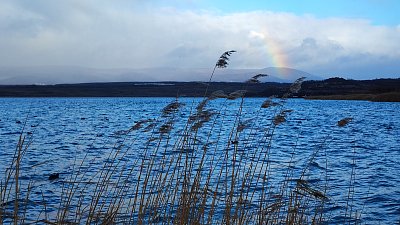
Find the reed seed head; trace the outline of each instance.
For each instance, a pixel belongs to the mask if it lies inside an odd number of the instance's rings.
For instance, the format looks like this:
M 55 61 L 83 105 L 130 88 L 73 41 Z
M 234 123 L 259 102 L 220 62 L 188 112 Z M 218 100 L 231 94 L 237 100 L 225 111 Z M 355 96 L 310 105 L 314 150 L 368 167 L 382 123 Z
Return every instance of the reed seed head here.
M 279 115 L 275 116 L 273 122 L 275 126 L 276 126 L 284 122 L 286 122 L 286 120 L 285 115 L 277 114 Z
M 322 200 L 328 200 L 328 197 L 322 192 L 311 186 L 308 182 L 308 181 L 301 179 L 300 178 L 297 182 L 297 188 L 302 191 L 308 194 L 317 199 Z
M 237 131 L 240 132 L 241 132 L 245 129 L 250 127 L 250 124 L 253 119 L 247 119 L 249 120 L 241 121 L 240 121 L 237 127 Z
M 239 90 L 235 91 L 229 94 L 227 98 L 227 99 L 232 100 L 234 100 L 238 98 L 244 97 L 244 96 L 247 91 L 245 90 Z
M 210 121 L 212 116 L 216 114 L 216 113 L 209 110 L 204 110 L 199 112 L 189 117 L 189 122 L 194 122 L 194 121 L 196 122 L 192 125 L 191 130 L 197 130 L 203 126 L 204 124 L 205 123 Z
M 269 75 L 265 74 L 258 74 L 254 76 L 253 77 L 246 81 L 246 83 L 260 83 L 262 82 L 258 79 L 262 77 L 266 77 Z
M 343 127 L 345 126 L 353 120 L 353 118 L 348 117 L 343 119 L 342 119 L 337 122 L 337 124 L 339 127 Z
M 307 78 L 305 77 L 300 77 L 302 78 L 298 78 L 291 86 L 289 92 L 292 93 L 297 93 L 301 90 L 301 86 L 304 81 Z
M 229 95 L 225 94 L 223 90 L 216 90 L 218 91 L 214 91 L 208 98 L 210 100 L 212 100 L 220 98 L 227 98 L 228 96 Z
M 172 130 L 173 126 L 173 121 L 170 120 L 168 121 L 162 125 L 160 126 L 159 131 L 159 132 L 163 134 L 168 133 Z
M 267 108 L 277 106 L 281 104 L 278 103 L 273 101 L 271 97 L 267 99 L 262 103 L 261 108 Z
M 166 116 L 177 111 L 182 105 L 183 104 L 179 103 L 176 99 L 175 101 L 171 103 L 164 107 L 162 111 L 164 117 L 165 116 Z
M 286 114 L 289 113 L 290 113 L 294 110 L 282 110 L 279 114 L 275 116 L 273 120 L 273 124 L 276 126 L 284 122 L 286 122 Z
M 152 119 L 146 119 L 138 121 L 137 121 L 134 126 L 133 126 L 128 130 L 131 131 L 137 130 L 141 128 L 143 124 L 145 124 L 149 122 L 151 122 L 154 120 Z
M 146 132 L 148 132 L 152 130 L 156 125 L 156 123 L 152 123 L 148 125 L 144 128 L 145 133 Z
M 216 67 L 219 68 L 226 68 L 229 63 L 228 64 L 229 58 L 232 55 L 230 54 L 237 52 L 234 50 L 229 50 L 231 51 L 227 51 L 222 54 L 218 60 L 216 64 Z

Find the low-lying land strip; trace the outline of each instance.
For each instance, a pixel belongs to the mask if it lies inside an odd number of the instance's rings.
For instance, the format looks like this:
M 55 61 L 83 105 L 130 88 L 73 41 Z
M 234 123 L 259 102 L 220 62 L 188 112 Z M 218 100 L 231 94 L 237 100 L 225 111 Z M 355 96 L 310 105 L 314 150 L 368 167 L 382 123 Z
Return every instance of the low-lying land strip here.
M 0 97 L 175 97 L 179 96 L 184 97 L 200 97 L 204 95 L 204 88 L 209 85 L 209 93 L 218 90 L 222 90 L 226 93 L 244 89 L 247 90 L 246 96 L 251 97 L 268 97 L 274 95 L 279 96 L 285 93 L 291 85 L 288 83 L 277 83 L 273 82 L 257 83 L 221 82 L 213 82 L 209 84 L 205 82 L 117 82 L 113 83 L 93 83 L 71 84 L 43 85 L 0 85 Z M 345 100 L 359 100 L 400 102 L 400 79 L 351 80 L 347 80 L 342 78 L 329 78 L 329 79 L 318 81 L 305 81 L 301 90 L 297 96 L 310 99 Z

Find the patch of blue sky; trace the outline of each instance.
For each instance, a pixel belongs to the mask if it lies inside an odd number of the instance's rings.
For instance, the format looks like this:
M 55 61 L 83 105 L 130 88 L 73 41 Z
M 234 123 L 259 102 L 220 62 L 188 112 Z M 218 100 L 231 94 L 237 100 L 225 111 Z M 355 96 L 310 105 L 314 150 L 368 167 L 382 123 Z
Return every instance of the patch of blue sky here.
M 245 0 L 196 0 L 155 0 L 156 4 L 180 9 L 201 10 L 208 10 L 217 12 L 222 14 L 227 13 L 258 11 L 286 12 L 298 15 L 310 15 L 319 18 L 337 18 L 360 19 L 366 20 L 375 25 L 386 25 L 391 26 L 396 25 L 400 25 L 400 0 Z

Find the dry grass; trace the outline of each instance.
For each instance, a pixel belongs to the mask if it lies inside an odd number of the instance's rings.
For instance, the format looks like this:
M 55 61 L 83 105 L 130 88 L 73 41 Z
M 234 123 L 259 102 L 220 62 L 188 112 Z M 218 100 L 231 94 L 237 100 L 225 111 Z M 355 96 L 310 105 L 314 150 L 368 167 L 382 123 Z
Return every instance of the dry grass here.
M 136 122 L 124 135 L 133 135 L 142 140 L 144 134 L 148 140 L 139 149 L 131 147 L 133 143 L 116 144 L 99 171 L 88 176 L 92 159 L 87 158 L 74 166 L 71 176 L 64 180 L 56 215 L 47 215 L 46 204 L 36 207 L 42 207 L 45 213 L 32 222 L 46 224 L 320 224 L 325 222 L 323 210 L 328 199 L 327 190 L 311 185 L 306 179 L 307 166 L 300 177 L 293 177 L 292 157 L 283 178 L 278 187 L 271 185 L 270 160 L 271 148 L 275 131 L 281 123 L 285 122 L 290 111 L 284 108 L 286 99 L 269 99 L 260 106 L 257 117 L 253 120 L 243 120 L 243 106 L 246 91 L 241 90 L 228 94 L 219 91 L 207 96 L 207 89 L 203 101 L 194 107 L 183 128 L 175 126 L 182 104 L 177 99 L 166 106 L 160 113 L 160 118 L 156 120 L 147 119 Z M 28 149 L 29 144 L 21 134 L 12 163 L 7 171 L 5 180 L 0 182 L 0 224 L 8 223 L 21 224 L 28 220 L 26 210 L 19 208 L 21 201 L 29 202 L 30 187 L 21 187 L 19 179 L 20 173 L 20 163 Z M 226 121 L 226 103 L 235 99 L 240 102 L 233 121 Z M 265 130 L 261 139 L 255 139 L 253 125 L 254 121 L 265 122 Z M 212 73 L 217 68 L 226 68 L 229 57 L 234 51 L 227 51 L 219 58 Z M 217 98 L 222 99 L 224 103 L 217 110 L 207 108 L 207 104 Z M 285 97 L 289 97 L 300 89 L 303 77 L 294 83 Z M 272 120 L 262 120 L 263 110 L 272 107 L 275 114 Z M 123 159 L 127 154 L 134 152 L 139 155 L 132 161 Z M 250 82 L 255 82 L 266 75 L 256 75 Z M 310 156 L 311 164 L 319 149 Z M 231 124 L 229 130 L 223 129 L 227 123 Z M 11 202 L 15 205 L 11 208 L 5 206 Z M 297 146 L 293 146 L 293 157 Z

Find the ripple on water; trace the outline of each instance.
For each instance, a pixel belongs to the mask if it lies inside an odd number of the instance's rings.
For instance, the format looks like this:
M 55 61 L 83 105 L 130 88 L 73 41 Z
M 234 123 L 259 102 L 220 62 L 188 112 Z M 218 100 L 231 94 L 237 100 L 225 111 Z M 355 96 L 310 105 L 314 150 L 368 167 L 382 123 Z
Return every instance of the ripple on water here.
M 398 185 L 400 181 L 400 131 L 400 116 L 398 103 L 377 103 L 353 101 L 314 101 L 295 99 L 288 102 L 284 108 L 295 110 L 287 116 L 287 122 L 278 126 L 274 131 L 268 130 L 273 111 L 268 111 L 256 118 L 258 108 L 264 99 L 246 99 L 242 114 L 245 119 L 251 119 L 252 130 L 246 130 L 239 136 L 238 145 L 244 144 L 245 148 L 238 148 L 239 157 L 234 163 L 253 162 L 264 156 L 263 162 L 268 162 L 274 179 L 282 179 L 288 168 L 302 171 L 306 168 L 308 172 L 305 178 L 315 186 L 324 186 L 324 181 L 328 180 L 328 195 L 331 199 L 329 211 L 342 213 L 331 217 L 330 221 L 344 221 L 350 219 L 343 216 L 345 209 L 333 203 L 347 199 L 350 181 L 352 183 L 351 170 L 355 167 L 354 208 L 365 213 L 362 217 L 364 222 L 389 224 L 398 221 L 400 196 Z M 49 206 L 58 202 L 62 180 L 72 175 L 76 164 L 82 164 L 81 170 L 93 175 L 106 163 L 116 162 L 108 157 L 108 153 L 124 142 L 132 150 L 127 152 L 123 162 L 133 161 L 139 157 L 148 156 L 143 146 L 150 148 L 162 144 L 163 149 L 174 143 L 158 143 L 158 134 L 153 134 L 153 141 L 149 141 L 146 133 L 136 133 L 130 136 L 126 132 L 134 125 L 134 121 L 159 118 L 162 108 L 174 99 L 164 98 L 9 98 L 0 100 L 0 141 L 2 153 L 0 167 L 2 172 L 10 161 L 26 117 L 28 132 L 32 132 L 34 140 L 25 157 L 24 173 L 22 177 L 23 182 L 34 181 L 32 199 L 35 204 L 42 204 L 42 192 L 46 196 L 49 213 L 55 209 Z M 220 117 L 215 122 L 221 136 L 229 135 L 240 102 L 232 101 L 223 106 L 224 118 Z M 222 139 L 214 137 L 207 141 L 207 132 L 199 134 L 199 146 L 184 150 L 191 154 L 196 154 L 195 149 L 201 149 L 200 144 L 209 142 L 210 154 L 216 154 L 218 160 L 223 159 L 223 154 L 211 150 L 217 146 L 223 153 L 232 154 L 234 150 L 233 146 L 227 147 Z M 179 113 L 179 118 L 187 118 L 191 107 L 201 99 L 183 98 L 187 112 Z M 346 117 L 352 117 L 353 121 L 347 126 L 342 128 L 336 127 L 337 121 Z M 60 173 L 60 180 L 52 182 L 47 180 L 47 176 L 55 172 Z M 208 108 L 221 109 L 221 101 L 209 102 Z M 174 156 L 177 152 L 169 151 L 154 156 L 161 158 L 163 154 Z M 184 122 L 178 120 L 174 126 L 181 130 Z M 253 154 L 256 148 L 263 149 L 261 156 Z M 30 203 L 30 213 L 35 214 L 35 205 Z M 301 175 L 295 172 L 293 178 Z M 207 169 L 211 166 L 207 164 L 203 167 Z M 254 184 L 253 189 L 261 188 Z M 28 111 L 26 105 L 32 105 Z M 161 221 L 166 218 L 154 218 Z M 310 161 L 315 153 L 315 159 Z M 269 142 L 271 135 L 273 142 Z M 160 169 L 160 173 L 167 172 Z

